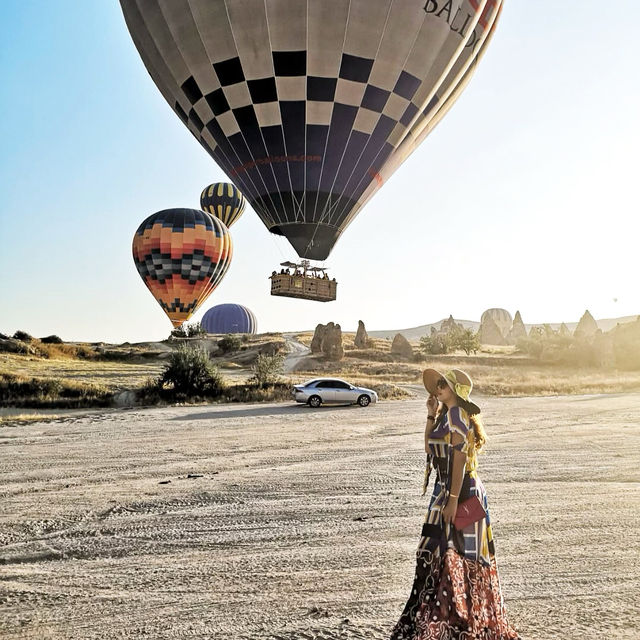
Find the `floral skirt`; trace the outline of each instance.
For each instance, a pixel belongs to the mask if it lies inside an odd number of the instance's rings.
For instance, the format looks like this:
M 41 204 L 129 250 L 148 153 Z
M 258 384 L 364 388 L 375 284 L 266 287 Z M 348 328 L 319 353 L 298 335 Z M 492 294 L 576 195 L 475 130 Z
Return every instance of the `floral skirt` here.
M 500 588 L 497 566 L 493 555 L 490 564 L 467 559 L 455 549 L 448 547 L 442 556 L 437 546 L 435 549 L 419 549 L 415 579 L 409 599 L 390 636 L 391 640 L 521 640 L 513 625 L 508 622 Z

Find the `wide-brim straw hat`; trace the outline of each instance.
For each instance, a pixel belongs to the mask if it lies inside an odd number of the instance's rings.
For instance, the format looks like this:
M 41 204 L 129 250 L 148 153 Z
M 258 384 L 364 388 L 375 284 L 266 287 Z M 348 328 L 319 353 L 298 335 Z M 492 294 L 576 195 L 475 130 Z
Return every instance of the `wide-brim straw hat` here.
M 437 382 L 443 377 L 451 389 L 460 400 L 459 404 L 471 415 L 479 413 L 481 408 L 470 399 L 470 395 L 473 385 L 471 378 L 467 373 L 459 369 L 452 369 L 443 374 L 436 369 L 428 368 L 423 371 L 423 382 L 426 389 L 431 395 L 436 395 L 437 391 Z

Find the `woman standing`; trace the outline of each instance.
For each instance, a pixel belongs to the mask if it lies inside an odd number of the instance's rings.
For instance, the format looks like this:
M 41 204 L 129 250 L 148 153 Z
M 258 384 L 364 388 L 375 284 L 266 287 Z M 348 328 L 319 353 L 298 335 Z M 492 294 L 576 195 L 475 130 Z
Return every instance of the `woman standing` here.
M 473 381 L 460 369 L 452 369 L 443 375 L 434 369 L 426 369 L 423 373 L 424 384 L 429 393 L 425 445 L 427 460 L 423 490 L 425 495 L 431 470 L 436 472 L 436 479 L 417 552 L 417 566 L 411 593 L 403 611 L 391 634 L 391 640 L 472 640 L 519 640 L 520 636 L 508 621 L 500 587 L 486 493 L 477 473 L 477 453 L 484 444 L 486 436 L 479 418 L 480 408 L 469 399 Z

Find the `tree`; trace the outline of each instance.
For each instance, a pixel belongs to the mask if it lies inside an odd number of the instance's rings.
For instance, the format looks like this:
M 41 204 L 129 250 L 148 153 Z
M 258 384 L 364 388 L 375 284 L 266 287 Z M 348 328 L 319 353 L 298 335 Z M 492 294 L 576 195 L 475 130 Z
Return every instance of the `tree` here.
M 258 354 L 256 361 L 252 368 L 253 374 L 251 381 L 256 383 L 260 387 L 277 382 L 283 370 L 284 364 L 284 356 L 280 354 L 269 355 L 267 354 Z
M 480 348 L 480 344 L 478 334 L 474 333 L 472 329 L 462 329 L 458 328 L 450 332 L 449 335 L 450 342 L 453 349 L 460 349 L 464 351 L 467 356 L 473 351 L 474 355 Z
M 451 343 L 449 334 L 436 333 L 429 336 L 423 336 L 420 340 L 420 348 L 427 354 L 445 354 L 449 352 L 451 348 Z

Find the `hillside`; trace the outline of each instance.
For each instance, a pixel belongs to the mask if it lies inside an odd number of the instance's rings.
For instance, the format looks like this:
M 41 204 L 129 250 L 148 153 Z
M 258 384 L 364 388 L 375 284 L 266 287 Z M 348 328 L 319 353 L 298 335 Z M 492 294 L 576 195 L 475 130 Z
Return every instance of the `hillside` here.
M 432 326 L 438 329 L 445 319 L 442 319 L 437 322 L 416 327 L 403 329 L 372 331 L 368 331 L 368 335 L 375 338 L 383 338 L 392 339 L 398 332 L 409 340 L 418 340 L 423 336 L 429 334 Z M 636 321 L 638 315 L 617 318 L 599 319 L 596 320 L 599 328 L 605 333 L 619 324 Z M 470 328 L 477 332 L 481 322 L 468 320 L 454 319 L 457 323 L 461 324 L 466 328 Z M 579 323 L 577 322 L 564 322 L 572 333 Z M 547 323 L 554 329 L 559 329 L 562 323 L 560 322 Z M 533 326 L 539 326 L 544 323 L 535 324 L 525 323 L 525 326 L 528 332 Z

